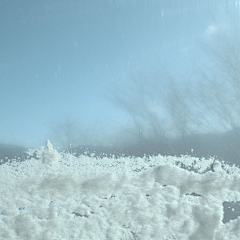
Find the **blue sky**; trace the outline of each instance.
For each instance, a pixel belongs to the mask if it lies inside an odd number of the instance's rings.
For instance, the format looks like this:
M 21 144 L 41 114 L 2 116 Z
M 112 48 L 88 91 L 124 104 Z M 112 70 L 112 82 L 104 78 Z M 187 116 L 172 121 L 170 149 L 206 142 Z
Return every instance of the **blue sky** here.
M 54 125 L 64 123 L 68 119 L 83 126 L 94 125 L 96 121 L 102 123 L 98 126 L 107 131 L 128 122 L 127 115 L 117 109 L 106 97 L 109 92 L 109 87 L 116 81 L 124 88 L 130 80 L 129 76 L 140 71 L 150 72 L 157 69 L 160 65 L 176 76 L 186 74 L 191 68 L 191 62 L 205 62 L 198 46 L 200 42 L 207 41 L 210 35 L 217 31 L 219 25 L 228 24 L 232 12 L 239 11 L 239 1 L 230 0 L 198 0 L 194 1 L 186 0 L 127 0 L 49 0 L 37 1 L 1 0 L 0 5 L 0 30 L 1 34 L 0 43 L 0 89 L 1 97 L 0 106 L 1 110 L 0 121 L 0 142 L 19 144 L 31 147 L 42 145 L 52 134 L 51 130 Z

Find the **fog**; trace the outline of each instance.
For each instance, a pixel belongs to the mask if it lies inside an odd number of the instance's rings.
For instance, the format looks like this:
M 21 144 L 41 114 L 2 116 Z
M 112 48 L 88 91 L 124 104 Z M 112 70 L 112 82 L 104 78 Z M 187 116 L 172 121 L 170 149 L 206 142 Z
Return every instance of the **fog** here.
M 215 106 L 219 108 L 216 95 L 222 94 L 226 86 L 214 93 L 210 85 L 237 76 L 237 62 L 227 65 L 228 58 L 233 58 L 232 54 L 237 52 L 239 45 L 237 41 L 239 34 L 239 1 L 225 1 L 171 1 L 118 1 L 63 1 L 33 4 L 29 1 L 23 4 L 14 0 L 1 2 L 1 41 L 0 88 L 2 99 L 0 106 L 2 110 L 0 142 L 4 144 L 22 145 L 27 148 L 41 146 L 48 138 L 60 148 L 69 148 L 65 145 L 118 145 L 127 138 L 136 141 L 136 131 L 141 131 L 146 135 L 152 135 L 151 131 L 159 132 L 159 127 L 155 130 L 141 118 L 152 113 L 152 118 L 157 118 L 163 131 L 168 132 L 171 137 L 193 133 L 201 133 L 231 130 L 226 122 L 233 119 L 224 119 L 211 112 L 206 112 L 199 123 L 202 112 Z M 227 109 L 230 101 L 224 92 L 222 108 Z M 188 129 L 183 129 L 183 121 L 188 121 Z M 124 107 L 116 101 L 125 98 Z M 176 99 L 186 97 L 184 104 Z M 129 105 L 139 112 L 131 112 Z M 75 136 L 69 136 L 70 127 Z M 219 71 L 219 60 L 223 61 Z M 232 95 L 232 89 L 229 89 L 228 95 Z M 207 106 L 207 102 L 211 102 L 212 106 Z M 217 74 L 222 75 L 220 80 Z M 119 137 L 126 134 L 130 136 Z
M 199 174 L 192 167 L 206 161 L 206 172 L 193 176 L 200 179 L 200 183 L 183 194 L 194 194 L 194 205 L 202 204 L 214 215 L 208 217 L 215 222 L 206 234 L 207 238 L 222 237 L 227 232 L 233 237 L 239 236 L 239 232 L 233 230 L 239 224 L 239 214 L 231 212 L 230 220 L 238 219 L 234 222 L 228 224 L 227 209 L 239 203 L 239 189 L 235 189 L 232 185 L 229 169 L 235 169 L 234 175 L 239 176 L 240 153 L 240 1 L 218 0 L 173 1 L 155 0 L 151 1 L 141 0 L 77 0 L 39 1 L 35 4 L 31 1 L 3 0 L 0 4 L 0 54 L 0 91 L 1 95 L 0 108 L 0 171 L 8 176 L 8 172 L 14 175 L 7 186 L 2 174 L 2 194 L 14 194 L 10 190 L 21 178 L 28 177 L 27 170 L 32 169 L 29 176 L 42 167 L 50 174 L 55 174 L 62 181 L 72 182 L 83 191 L 81 184 L 75 183 L 76 179 L 67 174 L 72 174 L 75 165 L 82 171 L 80 161 L 94 162 L 95 166 L 100 162 L 101 168 L 91 168 L 90 174 L 95 174 L 98 169 L 101 180 L 106 164 L 125 162 L 137 162 L 138 168 L 145 171 L 145 163 L 149 161 L 149 168 L 165 165 L 168 160 L 171 164 L 164 169 L 169 175 L 176 166 L 185 170 L 176 170 L 181 176 L 192 170 Z M 7 207 L 0 210 L 0 217 L 4 222 L 4 234 L 0 236 L 31 238 L 42 237 L 66 237 L 65 232 L 58 236 L 38 225 L 37 221 L 30 221 L 40 231 L 39 236 L 29 232 L 24 224 L 22 233 L 16 225 L 14 229 L 8 225 L 9 218 L 21 219 L 22 213 L 15 209 L 8 212 Z M 203 193 L 208 197 L 214 195 L 216 189 L 220 189 L 221 174 L 214 172 L 214 162 L 219 163 L 224 171 L 226 184 L 222 192 L 237 192 L 235 198 L 220 198 L 214 196 L 216 206 L 203 202 L 201 194 L 195 196 L 195 190 L 201 192 L 205 188 L 204 179 L 209 177 L 217 182 L 215 190 Z M 188 213 L 183 212 L 177 217 L 191 218 L 189 228 L 183 233 L 175 227 L 183 223 L 177 218 L 172 226 L 169 216 L 162 213 L 167 220 L 170 232 L 161 231 L 155 236 L 180 237 L 203 237 L 204 223 L 193 220 Z M 120 233 L 115 236 L 138 239 L 136 235 L 147 237 L 152 236 L 152 225 L 140 231 L 141 222 L 141 216 L 136 221 L 136 226 L 123 229 L 126 225 L 116 223 L 114 229 L 121 229 Z M 173 195 L 185 203 L 177 191 L 181 192 L 188 183 L 183 181 L 181 186 L 175 183 L 164 183 L 160 186 L 170 185 L 176 190 Z M 50 217 L 40 217 L 34 205 L 28 217 L 49 221 Z M 37 187 L 43 181 L 51 181 L 51 177 L 43 174 L 36 180 Z M 59 169 L 53 167 L 54 158 L 56 163 L 65 169 L 64 177 L 59 175 Z M 143 194 L 149 178 L 153 173 L 149 170 L 145 175 L 146 184 L 141 185 Z M 26 201 L 29 187 L 17 191 Z M 60 198 L 66 193 L 62 193 L 55 199 L 49 197 L 50 204 L 56 200 L 62 207 Z M 104 228 L 102 237 L 110 236 L 114 239 L 114 233 L 107 233 L 108 227 Z M 49 147 L 46 142 L 51 145 L 49 162 L 45 162 Z M 37 189 L 31 196 L 41 202 Z M 130 178 L 129 183 L 134 193 L 138 191 Z M 87 231 L 82 236 L 93 238 L 100 235 L 92 235 Z M 60 221 L 73 217 L 67 213 Z M 106 177 L 113 180 L 119 185 L 119 179 Z M 0 194 L 0 203 L 6 201 Z M 62 225 L 58 222 L 56 229 L 60 229 Z M 201 230 L 195 228 L 197 224 L 201 225 Z M 131 204 L 138 198 L 134 195 Z M 196 206 L 190 206 L 194 213 Z M 92 198 L 91 191 L 86 196 Z M 22 207 L 15 202 L 17 209 Z M 155 166 L 150 164 L 153 159 Z M 29 181 L 35 182 L 30 176 Z M 67 160 L 71 166 L 68 169 Z M 158 189 L 156 183 L 153 188 Z

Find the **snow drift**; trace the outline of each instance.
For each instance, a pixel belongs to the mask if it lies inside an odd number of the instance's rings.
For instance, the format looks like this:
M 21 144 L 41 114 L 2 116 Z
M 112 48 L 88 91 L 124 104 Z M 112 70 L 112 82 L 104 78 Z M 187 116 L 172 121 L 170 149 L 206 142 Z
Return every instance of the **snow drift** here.
M 158 156 L 139 158 L 124 157 L 120 158 L 102 158 L 83 156 L 76 157 L 70 154 L 56 152 L 48 140 L 46 148 L 42 147 L 28 151 L 29 159 L 23 162 L 14 162 L 0 165 L 0 239 L 7 239 L 219 239 L 240 239 L 240 217 L 236 216 L 234 220 L 223 220 L 226 214 L 223 204 L 240 201 L 240 169 L 236 167 L 231 167 L 214 159 L 199 159 L 187 156 L 177 157 Z M 32 157 L 37 152 L 38 158 Z

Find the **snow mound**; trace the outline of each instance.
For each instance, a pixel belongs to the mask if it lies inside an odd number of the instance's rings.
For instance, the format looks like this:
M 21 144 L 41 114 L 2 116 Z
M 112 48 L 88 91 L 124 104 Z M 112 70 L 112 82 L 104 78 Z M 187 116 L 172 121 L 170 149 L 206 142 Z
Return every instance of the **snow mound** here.
M 53 150 L 53 146 L 49 140 L 47 140 L 46 143 L 46 147 L 44 151 L 43 150 L 43 154 L 42 159 L 43 163 L 48 164 L 56 164 L 60 158 L 60 154 L 54 149 Z
M 213 159 L 199 159 L 183 155 L 181 158 L 159 156 L 139 158 L 124 157 L 119 159 L 90 157 L 82 155 L 78 157 L 65 153 L 58 153 L 48 140 L 46 146 L 33 150 L 38 153 L 39 159 L 31 158 L 23 162 L 8 163 L 0 166 L 0 239 L 142 239 L 240 239 L 240 217 L 223 224 L 224 213 L 223 202 L 233 202 L 240 201 L 240 169 L 226 165 Z

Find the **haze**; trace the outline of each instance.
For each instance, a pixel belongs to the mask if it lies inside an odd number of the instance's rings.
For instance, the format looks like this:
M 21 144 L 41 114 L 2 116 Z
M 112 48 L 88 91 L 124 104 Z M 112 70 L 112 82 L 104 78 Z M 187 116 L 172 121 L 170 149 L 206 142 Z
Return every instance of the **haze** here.
M 62 135 L 66 135 L 63 129 L 70 125 L 77 136 L 70 144 L 80 145 L 85 144 L 113 144 L 122 129 L 136 127 L 136 122 L 128 112 L 119 108 L 112 96 L 119 92 L 129 91 L 133 77 L 139 82 L 155 78 L 160 86 L 162 79 L 157 77 L 167 73 L 179 85 L 183 86 L 186 82 L 195 83 L 197 74 L 192 77 L 196 70 L 205 67 L 209 60 L 203 50 L 203 45 L 211 47 L 216 44 L 215 38 L 220 32 L 227 35 L 238 29 L 239 1 L 216 0 L 196 1 L 142 1 L 119 1 L 82 1 L 31 1 L 3 0 L 0 4 L 0 29 L 1 33 L 0 46 L 0 85 L 1 99 L 0 104 L 1 112 L 0 139 L 2 143 L 22 145 L 26 147 L 36 147 L 44 144 L 47 139 L 51 139 L 53 143 L 61 147 Z M 168 116 L 163 110 L 160 115 L 168 122 Z M 152 105 L 151 109 L 159 110 L 160 106 Z M 169 83 L 168 78 L 164 78 L 164 84 Z

